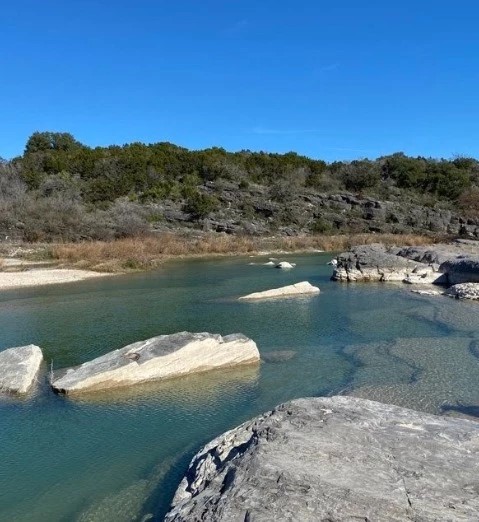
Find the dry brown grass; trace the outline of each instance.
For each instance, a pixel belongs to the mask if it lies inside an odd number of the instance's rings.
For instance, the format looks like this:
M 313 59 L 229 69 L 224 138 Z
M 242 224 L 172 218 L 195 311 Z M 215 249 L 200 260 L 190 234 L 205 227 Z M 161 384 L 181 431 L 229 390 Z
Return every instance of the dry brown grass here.
M 5 263 L 4 259 L 0 258 L 0 271 L 4 270 L 5 267 Z
M 150 269 L 156 267 L 166 259 L 177 257 L 250 254 L 264 252 L 292 252 L 321 250 L 334 252 L 346 250 L 354 245 L 380 242 L 389 245 L 395 244 L 407 246 L 433 243 L 433 237 L 414 235 L 373 234 L 328 236 L 318 235 L 295 237 L 278 237 L 260 238 L 211 234 L 205 234 L 193 236 L 184 236 L 172 234 L 136 238 L 130 238 L 107 242 L 101 241 L 52 245 L 49 256 L 64 266 L 71 266 L 107 272 Z

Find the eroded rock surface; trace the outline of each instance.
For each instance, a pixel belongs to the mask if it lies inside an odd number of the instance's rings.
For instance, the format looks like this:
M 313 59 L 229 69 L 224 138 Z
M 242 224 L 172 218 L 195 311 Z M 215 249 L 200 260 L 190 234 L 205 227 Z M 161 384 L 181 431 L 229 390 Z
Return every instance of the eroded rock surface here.
M 450 287 L 444 292 L 444 296 L 445 295 L 459 299 L 468 299 L 475 300 L 479 299 L 479 283 L 460 283 L 462 284 L 457 284 Z
M 298 296 L 320 294 L 320 289 L 312 285 L 306 281 L 295 284 L 259 292 L 252 293 L 238 298 L 241 300 L 255 300 L 273 298 L 293 297 Z
M 204 447 L 194 458 L 174 497 L 172 508 L 165 520 L 171 522 L 208 520 L 230 522 L 288 520 L 307 522 L 322 520 L 347 521 L 351 520 L 398 521 L 476 520 L 479 509 L 477 469 L 479 464 L 479 423 L 461 419 L 445 418 L 361 399 L 339 397 L 302 399 L 287 403 L 220 436 Z
M 217 334 L 182 332 L 170 335 L 163 335 L 132 344 L 104 355 L 77 367 L 56 371 L 51 383 L 52 387 L 59 392 L 68 393 L 97 390 L 130 385 L 137 383 L 170 378 L 196 372 L 200 372 L 217 368 L 259 362 L 259 354 L 256 344 L 252 340 L 241 334 L 222 336 Z
M 10 348 L 0 352 L 0 391 L 11 393 L 26 393 L 32 386 L 38 374 L 43 357 L 41 349 L 37 346 L 32 344 L 26 346 Z

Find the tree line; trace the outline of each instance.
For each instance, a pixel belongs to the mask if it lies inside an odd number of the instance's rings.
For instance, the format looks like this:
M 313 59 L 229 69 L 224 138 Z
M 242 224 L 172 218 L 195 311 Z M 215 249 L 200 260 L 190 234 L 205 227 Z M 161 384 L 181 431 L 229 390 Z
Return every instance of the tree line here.
M 222 148 L 216 147 L 203 150 L 191 150 L 166 142 L 147 144 L 137 142 L 119 146 L 89 147 L 76 140 L 70 133 L 50 132 L 35 132 L 28 138 L 23 155 L 0 163 L 0 208 L 7 216 L 13 200 L 32 211 L 34 200 L 37 206 L 72 205 L 89 212 L 113 212 L 121 200 L 127 199 L 141 205 L 166 200 L 183 202 L 184 208 L 199 220 L 217 209 L 218 201 L 201 188 L 223 181 L 234 183 L 238 191 L 246 191 L 256 185 L 270 188 L 271 197 L 280 201 L 293 197 L 298 191 L 327 192 L 347 191 L 356 193 L 409 198 L 409 194 L 427 195 L 430 202 L 441 201 L 479 212 L 479 163 L 475 158 L 459 157 L 451 159 L 438 159 L 422 157 L 410 157 L 400 152 L 372 160 L 368 159 L 328 162 L 290 152 L 283 154 L 249 151 L 229 152 Z

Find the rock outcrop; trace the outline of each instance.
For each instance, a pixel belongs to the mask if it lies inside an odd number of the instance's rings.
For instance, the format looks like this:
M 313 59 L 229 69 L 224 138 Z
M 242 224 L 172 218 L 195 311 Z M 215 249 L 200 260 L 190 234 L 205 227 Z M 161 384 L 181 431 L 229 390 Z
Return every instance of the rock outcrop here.
M 320 289 L 312 285 L 307 281 L 303 281 L 295 284 L 259 292 L 252 293 L 238 298 L 241 300 L 254 300 L 275 298 L 298 297 L 308 295 L 320 294 Z
M 459 299 L 468 299 L 475 300 L 479 299 L 479 283 L 461 283 L 451 286 L 444 292 L 444 296 L 445 295 Z
M 10 348 L 0 352 L 0 391 L 23 394 L 29 391 L 37 376 L 43 359 L 42 350 L 37 346 L 32 344 L 30 345 Z
M 241 334 L 223 336 L 217 334 L 181 332 L 170 335 L 163 335 L 132 344 L 104 355 L 77 367 L 56 371 L 51 383 L 54 390 L 63 393 L 72 393 L 98 390 L 130 385 L 137 383 L 170 378 L 192 373 L 244 364 L 259 362 L 259 354 L 256 344 L 250 339 Z
M 459 257 L 445 261 L 440 266 L 439 270 L 445 273 L 447 276 L 448 283 L 452 285 L 463 283 L 472 282 L 476 283 L 479 282 L 479 256 L 459 256 Z
M 240 522 L 248 521 L 263 522 L 274 520 L 329 521 L 365 520 L 376 521 L 397 521 L 476 520 L 479 509 L 477 470 L 479 465 L 479 423 L 463 419 L 445 418 L 361 399 L 339 397 L 302 399 L 287 403 L 220 436 L 204 447 L 193 459 L 175 495 L 171 510 L 164 519 L 168 522 L 176 522 L 198 520 Z
M 337 258 L 337 263 L 334 269 L 332 279 L 339 281 L 403 281 L 413 270 L 417 264 L 403 257 L 397 255 L 399 249 L 386 248 L 383 244 L 373 244 L 354 247 L 351 251 L 340 254 Z
M 465 240 L 457 240 L 449 244 L 442 244 L 402 248 L 392 247 L 386 247 L 381 244 L 365 245 L 354 247 L 351 251 L 340 254 L 337 259 L 337 264 L 334 269 L 332 279 L 339 281 L 402 281 L 412 284 L 434 284 L 449 285 L 467 282 L 479 282 L 479 241 Z

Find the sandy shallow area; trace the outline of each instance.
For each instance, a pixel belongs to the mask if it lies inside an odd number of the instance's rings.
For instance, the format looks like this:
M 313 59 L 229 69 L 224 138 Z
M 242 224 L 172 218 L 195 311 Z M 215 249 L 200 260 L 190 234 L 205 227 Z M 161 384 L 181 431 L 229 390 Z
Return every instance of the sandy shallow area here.
M 33 268 L 25 271 L 16 271 L 0 272 L 0 291 L 6 289 L 65 283 L 75 282 L 97 277 L 104 277 L 112 274 L 100 273 L 86 270 L 54 268 Z

